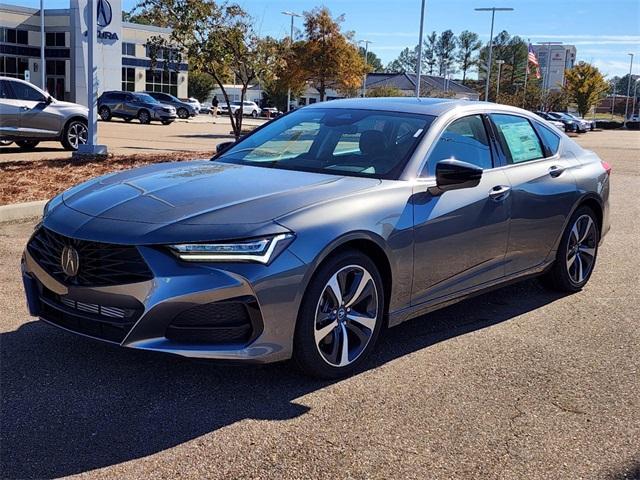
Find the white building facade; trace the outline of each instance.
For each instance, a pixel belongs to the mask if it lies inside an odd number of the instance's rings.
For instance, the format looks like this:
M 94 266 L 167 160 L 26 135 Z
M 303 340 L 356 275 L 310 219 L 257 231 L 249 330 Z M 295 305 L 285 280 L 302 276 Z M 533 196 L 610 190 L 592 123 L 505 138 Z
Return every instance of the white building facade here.
M 540 72 L 542 76 L 543 88 L 551 90 L 560 90 L 564 84 L 565 78 L 565 70 L 572 68 L 575 64 L 577 51 L 575 46 L 562 44 L 554 45 L 548 45 L 541 44 L 532 46 L 540 65 Z
M 86 104 L 87 14 L 87 0 L 70 0 L 70 9 L 45 9 L 45 85 L 42 86 L 40 48 L 43 40 L 40 33 L 40 10 L 15 5 L 0 4 L 0 75 L 24 79 L 46 90 L 57 99 Z M 162 91 L 180 97 L 188 97 L 188 65 L 183 61 L 165 62 L 163 52 L 157 53 L 155 63 L 150 58 L 147 46 L 148 39 L 154 36 L 170 36 L 170 30 L 158 27 L 122 22 L 122 8 L 120 0 L 96 0 L 98 35 L 96 63 L 99 93 L 110 90 L 145 91 Z

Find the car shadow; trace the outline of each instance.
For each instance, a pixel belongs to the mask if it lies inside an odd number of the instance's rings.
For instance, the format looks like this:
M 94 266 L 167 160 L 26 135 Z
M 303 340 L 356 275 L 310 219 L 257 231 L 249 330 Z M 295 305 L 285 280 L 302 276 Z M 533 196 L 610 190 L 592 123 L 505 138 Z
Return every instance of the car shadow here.
M 297 398 L 323 388 L 332 382 L 304 378 L 287 364 L 232 367 L 216 363 L 125 349 L 82 338 L 34 320 L 1 336 L 0 386 L 2 390 L 0 448 L 3 478 L 38 478 L 71 475 L 147 456 L 165 450 L 244 419 L 287 420 L 303 415 L 310 409 L 296 402 Z M 557 300 L 561 295 L 546 291 L 533 279 L 449 307 L 386 331 L 373 355 L 361 370 L 373 369 L 397 358 L 466 333 L 490 327 Z
M 61 145 L 59 148 L 49 147 L 36 147 L 28 150 L 24 150 L 18 147 L 11 145 L 8 146 L 0 147 L 0 154 L 12 154 L 35 153 L 60 152 L 64 152 L 66 151 Z M 68 154 L 71 155 L 71 152 Z
M 235 137 L 231 134 L 215 134 L 201 133 L 199 134 L 188 134 L 174 135 L 174 137 L 183 138 L 193 138 L 214 139 L 232 139 Z

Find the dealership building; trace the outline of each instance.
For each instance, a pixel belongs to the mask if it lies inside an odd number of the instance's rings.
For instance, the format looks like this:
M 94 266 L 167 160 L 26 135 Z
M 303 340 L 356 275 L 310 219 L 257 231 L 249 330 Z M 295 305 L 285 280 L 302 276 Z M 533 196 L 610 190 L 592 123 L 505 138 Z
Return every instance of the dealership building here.
M 553 90 L 560 90 L 564 84 L 565 78 L 565 70 L 570 69 L 575 65 L 577 51 L 575 45 L 555 44 L 540 44 L 532 46 L 538 59 L 544 87 Z
M 40 10 L 14 5 L 0 3 L 0 75 L 24 79 L 46 90 L 57 99 L 86 104 L 87 94 L 86 84 L 87 44 L 87 0 L 70 0 L 70 9 L 44 9 L 45 49 L 45 86 L 42 85 L 41 36 Z M 96 0 L 98 37 L 96 61 L 98 93 L 109 90 L 144 91 L 162 91 L 180 97 L 187 97 L 188 65 L 181 61 L 165 61 L 171 52 L 155 52 L 156 61 L 152 61 L 146 44 L 151 37 L 170 35 L 169 29 L 126 22 L 122 21 L 121 0 Z

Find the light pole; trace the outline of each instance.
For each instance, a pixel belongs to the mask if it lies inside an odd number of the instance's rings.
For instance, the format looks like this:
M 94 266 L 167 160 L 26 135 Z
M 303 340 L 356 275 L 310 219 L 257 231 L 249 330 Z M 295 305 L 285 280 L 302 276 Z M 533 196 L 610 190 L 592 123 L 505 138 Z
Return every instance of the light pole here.
M 500 85 L 501 73 L 501 69 L 502 65 L 506 62 L 503 60 L 497 60 L 496 62 L 498 66 L 497 84 L 496 89 L 496 103 L 498 103 L 499 97 Z
M 629 76 L 625 106 L 624 126 L 626 127 L 627 122 L 628 110 L 629 99 L 631 87 L 632 77 L 632 71 L 634 54 L 632 53 L 627 53 L 630 57 L 630 65 Z
M 611 113 L 611 119 L 613 122 L 615 105 L 616 98 L 616 94 L 617 82 L 613 81 L 613 95 Z
M 633 97 L 632 108 L 631 112 L 631 116 L 635 115 L 635 111 L 636 103 L 637 92 L 638 80 L 636 79 L 634 80 Z
M 491 72 L 492 60 L 493 36 L 495 13 L 497 11 L 512 11 L 515 9 L 511 8 L 484 7 L 482 8 L 474 8 L 475 11 L 492 11 L 491 20 L 491 25 L 489 45 L 489 50 L 487 64 L 487 68 L 485 90 L 485 101 L 488 101 L 489 93 L 489 88 Z
M 41 89 L 47 91 L 46 82 L 46 71 L 45 48 L 45 19 L 44 4 L 44 0 L 40 0 L 40 21 L 41 43 L 41 48 L 40 53 L 41 59 L 40 63 L 41 77 Z
M 422 0 L 421 4 L 420 25 L 419 35 L 418 52 L 417 59 L 416 76 L 417 74 L 416 83 L 416 87 L 415 94 L 418 99 L 420 96 L 421 72 L 422 54 L 423 32 L 424 23 L 425 1 L 426 0 Z
M 292 48 L 293 43 L 294 17 L 302 17 L 302 15 L 289 11 L 280 12 L 284 15 L 290 16 L 291 19 L 290 24 L 290 48 Z M 290 111 L 291 95 L 291 89 L 289 86 L 287 93 L 287 107 L 286 109 L 288 113 Z
M 368 67 L 368 48 L 369 44 L 374 42 L 367 40 L 361 40 L 357 43 L 364 43 L 365 45 L 365 67 Z M 363 78 L 362 97 L 366 97 L 366 85 L 367 73 L 365 69 L 364 80 Z

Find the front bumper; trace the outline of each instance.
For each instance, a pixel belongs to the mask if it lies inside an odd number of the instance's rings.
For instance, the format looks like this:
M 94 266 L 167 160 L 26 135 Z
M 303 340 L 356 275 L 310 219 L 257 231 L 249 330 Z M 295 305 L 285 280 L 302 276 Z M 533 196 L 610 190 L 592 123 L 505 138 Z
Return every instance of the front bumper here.
M 177 118 L 177 113 L 174 111 L 169 112 L 162 110 L 154 110 L 152 114 L 153 115 L 153 119 L 158 120 L 164 121 L 171 120 L 176 120 Z
M 63 283 L 48 273 L 25 248 L 22 263 L 22 275 L 30 314 L 57 326 L 78 334 L 130 348 L 163 352 L 190 357 L 261 363 L 290 359 L 296 319 L 302 293 L 300 286 L 307 267 L 294 255 L 287 250 L 283 252 L 268 266 L 250 263 L 221 265 L 182 263 L 164 249 L 149 247 L 137 247 L 140 253 L 154 274 L 154 278 L 143 282 L 97 287 L 75 286 Z M 167 333 L 180 315 L 197 307 L 238 299 L 252 303 L 252 333 L 246 342 L 210 342 L 177 340 Z M 106 312 L 109 316 L 113 311 L 124 314 L 117 318 L 97 314 Z

